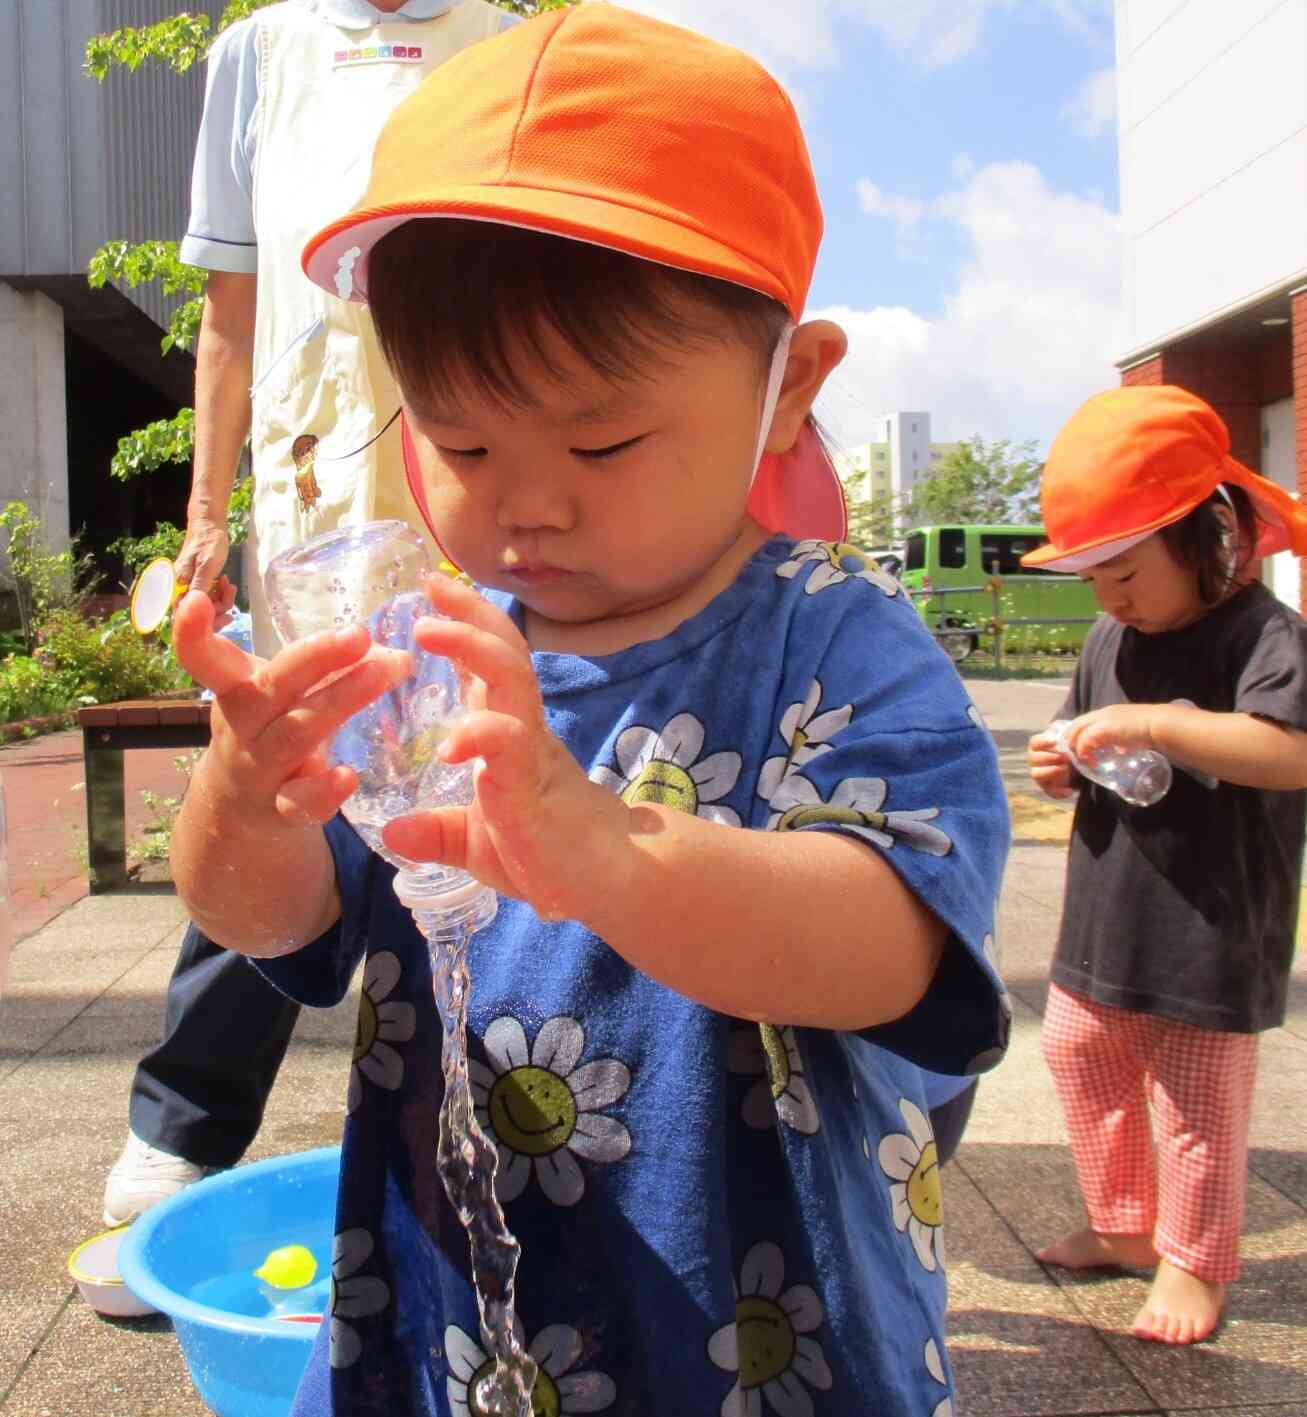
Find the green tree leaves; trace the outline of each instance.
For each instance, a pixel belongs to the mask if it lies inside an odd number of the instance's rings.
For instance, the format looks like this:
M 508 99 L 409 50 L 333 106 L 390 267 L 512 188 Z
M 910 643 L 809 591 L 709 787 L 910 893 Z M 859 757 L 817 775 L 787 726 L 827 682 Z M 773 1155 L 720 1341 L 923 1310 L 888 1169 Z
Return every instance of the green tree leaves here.
M 902 511 L 905 526 L 951 523 L 976 524 L 994 523 L 1019 525 L 1039 520 L 1039 482 L 1044 464 L 1035 456 L 1037 444 L 1032 440 L 1018 444 L 1006 439 L 988 443 L 975 435 L 944 456 L 925 479 L 916 484 Z

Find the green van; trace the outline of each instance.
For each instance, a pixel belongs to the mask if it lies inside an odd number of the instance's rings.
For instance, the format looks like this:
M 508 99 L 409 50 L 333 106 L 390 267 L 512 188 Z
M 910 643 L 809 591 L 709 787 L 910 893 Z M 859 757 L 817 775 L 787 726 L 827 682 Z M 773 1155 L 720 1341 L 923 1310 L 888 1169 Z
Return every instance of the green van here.
M 981 634 L 987 634 L 996 612 L 992 582 L 1001 581 L 998 612 L 1005 625 L 1004 646 L 1008 651 L 1079 652 L 1098 609 L 1091 587 L 1076 576 L 1021 566 L 1020 557 L 1048 541 L 1042 526 L 944 525 L 915 528 L 906 533 L 900 579 L 911 595 L 920 615 L 955 661 L 960 662 L 978 647 Z M 1070 620 L 1070 624 L 1024 624 L 1013 622 Z

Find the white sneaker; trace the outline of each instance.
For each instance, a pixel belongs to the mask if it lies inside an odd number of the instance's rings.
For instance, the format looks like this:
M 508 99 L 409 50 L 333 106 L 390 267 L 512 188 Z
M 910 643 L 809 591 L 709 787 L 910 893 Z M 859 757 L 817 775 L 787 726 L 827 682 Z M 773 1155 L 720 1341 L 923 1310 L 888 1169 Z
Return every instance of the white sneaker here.
M 207 1175 L 209 1170 L 151 1146 L 129 1131 L 127 1143 L 108 1175 L 104 1197 L 103 1223 L 111 1227 L 126 1225 L 148 1209 Z

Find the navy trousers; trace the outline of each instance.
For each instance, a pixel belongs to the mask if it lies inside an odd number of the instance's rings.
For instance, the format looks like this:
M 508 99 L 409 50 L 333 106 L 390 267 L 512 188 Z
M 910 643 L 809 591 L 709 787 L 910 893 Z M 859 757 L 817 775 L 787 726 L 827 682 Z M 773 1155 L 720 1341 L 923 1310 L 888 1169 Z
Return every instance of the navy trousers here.
M 244 957 L 215 945 L 192 924 L 188 927 L 168 989 L 163 1041 L 138 1064 L 132 1088 L 129 1112 L 131 1130 L 146 1143 L 201 1166 L 219 1168 L 235 1165 L 257 1134 L 268 1098 L 290 1040 L 300 1007 L 276 990 Z

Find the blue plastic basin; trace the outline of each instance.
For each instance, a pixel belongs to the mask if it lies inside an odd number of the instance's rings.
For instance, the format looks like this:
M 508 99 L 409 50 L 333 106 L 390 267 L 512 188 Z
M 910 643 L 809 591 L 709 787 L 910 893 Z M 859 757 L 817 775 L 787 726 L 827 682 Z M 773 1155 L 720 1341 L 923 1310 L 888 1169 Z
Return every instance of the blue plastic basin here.
M 272 1250 L 288 1244 L 307 1245 L 319 1262 L 316 1309 L 328 1306 L 321 1290 L 329 1277 L 340 1152 L 335 1146 L 253 1163 L 202 1180 L 146 1212 L 131 1227 L 119 1251 L 120 1271 L 130 1290 L 171 1318 L 194 1384 L 201 1398 L 218 1417 L 286 1417 L 318 1331 L 316 1325 L 256 1316 L 240 1307 L 267 1312 L 266 1300 L 259 1304 L 257 1286 L 246 1280 Z

